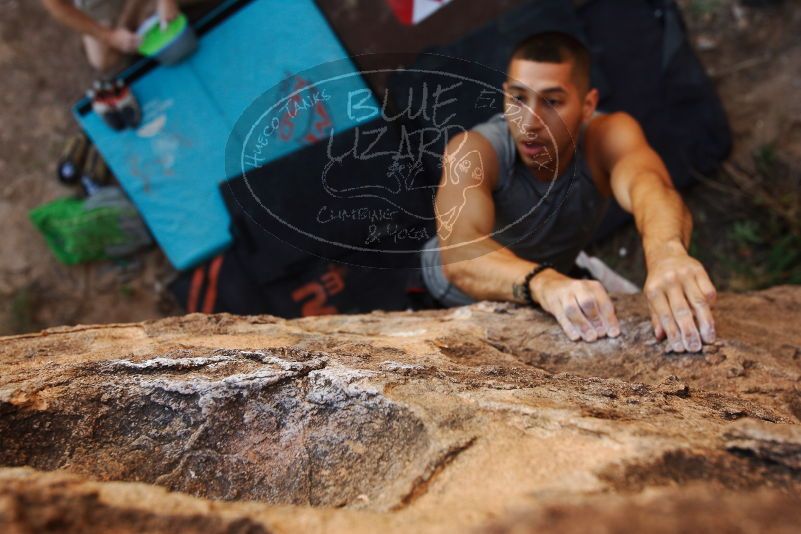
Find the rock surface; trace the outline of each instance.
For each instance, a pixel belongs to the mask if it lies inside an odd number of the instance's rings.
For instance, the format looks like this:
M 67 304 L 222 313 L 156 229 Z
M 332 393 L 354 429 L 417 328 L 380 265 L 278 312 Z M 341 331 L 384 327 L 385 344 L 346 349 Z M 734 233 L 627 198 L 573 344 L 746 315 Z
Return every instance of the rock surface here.
M 461 532 L 598 531 L 607 532 L 721 530 L 736 532 L 794 532 L 801 520 L 801 287 L 778 287 L 764 292 L 721 296 L 716 311 L 719 341 L 698 354 L 672 354 L 654 341 L 642 296 L 615 297 L 623 335 L 589 344 L 568 342 L 555 322 L 539 311 L 491 303 L 444 311 L 321 317 L 287 321 L 271 317 L 189 316 L 131 325 L 78 326 L 0 340 L 0 532 Z

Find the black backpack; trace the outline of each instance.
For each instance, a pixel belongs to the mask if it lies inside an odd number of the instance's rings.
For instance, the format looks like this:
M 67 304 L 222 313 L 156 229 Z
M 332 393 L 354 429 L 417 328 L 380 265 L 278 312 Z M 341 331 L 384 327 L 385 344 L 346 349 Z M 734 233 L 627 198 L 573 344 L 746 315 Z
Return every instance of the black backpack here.
M 591 48 L 597 85 L 602 93 L 599 108 L 605 111 L 626 111 L 639 121 L 650 144 L 662 157 L 677 188 L 685 188 L 695 182 L 695 173 L 705 174 L 712 173 L 731 151 L 731 133 L 726 115 L 714 86 L 687 38 L 685 22 L 675 0 L 589 0 L 576 10 Z M 631 217 L 614 204 L 595 237 L 602 238 Z

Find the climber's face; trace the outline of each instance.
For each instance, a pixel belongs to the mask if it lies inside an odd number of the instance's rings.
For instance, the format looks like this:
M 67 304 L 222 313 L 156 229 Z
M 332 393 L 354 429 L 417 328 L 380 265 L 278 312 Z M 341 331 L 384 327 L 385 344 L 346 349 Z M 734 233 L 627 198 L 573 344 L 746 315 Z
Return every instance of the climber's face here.
M 580 126 L 585 121 L 589 121 L 597 105 L 598 93 L 596 89 L 588 90 L 574 72 L 573 60 L 556 63 L 541 62 L 522 59 L 512 59 L 508 69 L 508 77 L 503 86 L 505 94 L 505 115 L 520 158 L 527 167 L 538 177 L 545 180 L 553 178 L 563 171 L 572 159 Z

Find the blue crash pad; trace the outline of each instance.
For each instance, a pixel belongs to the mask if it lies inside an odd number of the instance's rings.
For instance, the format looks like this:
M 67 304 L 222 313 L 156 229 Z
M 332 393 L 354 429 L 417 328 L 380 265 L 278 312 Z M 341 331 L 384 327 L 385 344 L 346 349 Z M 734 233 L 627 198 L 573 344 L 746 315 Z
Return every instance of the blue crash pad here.
M 220 9 L 241 6 L 202 35 L 197 52 L 178 65 L 169 67 L 157 66 L 129 83 L 142 107 L 144 120 L 137 130 L 113 131 L 93 111 L 86 112 L 85 100 L 74 107 L 74 114 L 140 212 L 161 248 L 177 269 L 187 269 L 216 254 L 230 244 L 229 219 L 218 185 L 229 178 L 225 162 L 226 146 L 232 131 L 243 132 L 241 116 L 252 102 L 273 88 L 280 97 L 297 87 L 294 77 L 288 85 L 278 83 L 299 72 L 307 83 L 317 77 L 331 74 L 315 66 L 336 60 L 340 72 L 345 64 L 349 74 L 336 83 L 335 91 L 358 91 L 369 94 L 366 84 L 348 59 L 346 52 L 312 0 L 253 0 L 247 2 L 233 0 L 223 4 Z M 264 164 L 314 142 L 308 135 L 308 125 L 301 125 L 262 155 Z M 351 118 L 347 106 L 328 106 L 331 129 L 338 133 L 356 125 L 361 119 Z M 327 131 L 316 138 L 328 139 Z

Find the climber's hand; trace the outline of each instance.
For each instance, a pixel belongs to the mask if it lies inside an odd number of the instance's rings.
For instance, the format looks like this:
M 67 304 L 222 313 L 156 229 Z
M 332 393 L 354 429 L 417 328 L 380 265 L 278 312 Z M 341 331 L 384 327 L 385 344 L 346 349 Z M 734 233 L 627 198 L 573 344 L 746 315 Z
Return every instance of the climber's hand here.
M 620 334 L 620 326 L 615 314 L 613 305 L 606 291 L 599 282 L 592 280 L 578 280 L 565 276 L 553 269 L 546 269 L 532 279 L 531 284 L 532 295 L 541 306 L 555 317 L 566 334 L 573 342 L 581 339 L 590 342 L 604 336 L 615 337 Z
M 701 263 L 688 255 L 682 246 L 666 246 L 663 250 L 650 254 L 648 265 L 648 274 L 644 289 L 649 305 L 652 323 L 656 337 L 660 340 L 667 336 L 669 349 L 678 352 L 696 352 L 701 350 L 702 342 L 711 343 L 715 341 L 715 327 L 711 309 L 716 299 L 716 291 L 709 277 Z

